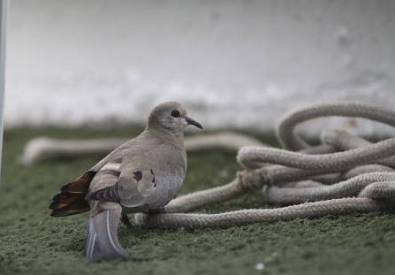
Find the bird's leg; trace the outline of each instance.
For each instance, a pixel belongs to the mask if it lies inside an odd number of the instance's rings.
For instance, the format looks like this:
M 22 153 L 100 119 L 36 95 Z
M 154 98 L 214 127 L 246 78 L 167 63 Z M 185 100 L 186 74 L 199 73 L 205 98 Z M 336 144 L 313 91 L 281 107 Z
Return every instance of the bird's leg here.
M 165 213 L 165 211 L 164 207 L 160 207 L 162 208 L 152 209 L 150 209 L 145 213 L 150 214 L 156 214 Z
M 125 227 L 131 228 L 132 226 L 132 225 L 125 210 L 123 209 L 122 208 L 121 217 L 121 222 L 125 225 L 127 226 Z

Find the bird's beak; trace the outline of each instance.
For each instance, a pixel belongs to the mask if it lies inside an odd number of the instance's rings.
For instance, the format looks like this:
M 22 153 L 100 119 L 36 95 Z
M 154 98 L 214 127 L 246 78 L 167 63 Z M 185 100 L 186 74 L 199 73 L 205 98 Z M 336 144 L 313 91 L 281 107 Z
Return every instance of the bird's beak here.
M 194 120 L 193 119 L 186 116 L 184 118 L 188 125 L 193 125 L 201 129 L 203 129 L 203 126 L 198 122 Z

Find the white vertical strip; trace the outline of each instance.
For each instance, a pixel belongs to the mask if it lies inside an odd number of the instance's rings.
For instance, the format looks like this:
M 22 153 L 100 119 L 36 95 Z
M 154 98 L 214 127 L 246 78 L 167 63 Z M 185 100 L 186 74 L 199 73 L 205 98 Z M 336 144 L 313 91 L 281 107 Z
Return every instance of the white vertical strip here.
M 5 57 L 6 39 L 7 13 L 8 13 L 8 0 L 0 0 L 0 179 L 1 177 L 2 157 L 3 135 L 3 131 L 4 123 L 3 119 L 4 111 L 5 75 L 5 63 L 6 55 Z

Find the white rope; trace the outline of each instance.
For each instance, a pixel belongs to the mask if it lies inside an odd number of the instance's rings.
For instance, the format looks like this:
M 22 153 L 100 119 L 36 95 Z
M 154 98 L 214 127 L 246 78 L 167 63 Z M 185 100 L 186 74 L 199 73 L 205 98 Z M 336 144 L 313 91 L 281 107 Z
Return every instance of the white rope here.
M 382 182 L 377 182 L 370 185 L 363 189 L 359 195 L 359 197 L 367 197 L 372 199 L 381 200 L 385 199 L 386 200 L 391 200 L 395 203 L 395 181 L 386 181 Z
M 391 156 L 395 154 L 395 138 L 392 138 L 373 144 L 360 148 L 328 154 L 316 155 L 312 155 L 272 148 L 255 147 L 249 146 L 244 147 L 240 150 L 237 158 L 239 162 L 246 167 L 249 167 L 249 164 L 258 162 L 279 164 L 291 167 L 308 170 L 329 171 L 337 171 L 359 165 L 371 163 L 384 158 Z
M 288 187 L 281 188 L 274 186 L 267 188 L 264 193 L 268 202 L 278 204 L 291 204 L 315 201 L 328 200 L 328 199 L 348 197 L 356 196 L 367 186 L 373 183 L 393 180 L 395 183 L 395 173 L 370 173 L 357 176 L 345 181 L 340 182 L 332 185 L 324 185 L 315 187 L 297 188 L 286 188 Z
M 346 214 L 356 212 L 369 212 L 386 209 L 386 205 L 369 198 L 348 198 L 346 199 L 338 199 L 302 204 L 279 208 L 269 209 L 248 209 L 228 212 L 217 214 L 184 213 L 148 215 L 140 213 L 135 215 L 135 224 L 149 228 L 188 228 L 186 229 L 213 227 L 223 227 L 236 226 L 260 222 L 270 222 L 282 220 L 289 220 L 297 218 L 315 218 L 327 215 L 335 215 Z
M 20 160 L 23 165 L 29 166 L 33 164 L 44 160 L 58 158 L 74 158 L 82 155 L 95 154 L 106 154 L 114 149 L 123 143 L 127 141 L 127 139 L 119 138 L 106 138 L 96 139 L 74 140 L 57 139 L 46 137 L 41 137 L 30 140 L 25 146 Z M 250 145 L 269 146 L 252 137 L 232 132 L 222 132 L 218 133 L 187 137 L 185 139 L 185 146 L 188 152 L 192 152 L 201 150 L 218 149 L 232 151 L 237 151 L 243 146 Z
M 347 150 L 359 148 L 372 144 L 370 142 L 360 137 L 353 135 L 347 131 L 341 130 L 335 130 L 333 131 L 324 131 L 321 136 L 322 142 L 333 148 L 336 148 L 336 150 Z M 378 162 L 388 166 L 395 167 L 395 157 L 392 156 L 386 159 L 381 160 Z
M 395 127 L 395 113 L 387 110 L 383 110 L 378 107 L 365 105 L 356 103 L 326 103 L 324 104 L 317 104 L 310 107 L 294 111 L 288 115 L 282 120 L 277 129 L 277 134 L 280 142 L 284 148 L 294 150 L 300 150 L 309 147 L 301 138 L 294 134 L 294 130 L 297 125 L 306 121 L 322 117 L 334 116 L 357 117 L 364 118 L 387 124 L 391 126 Z
M 368 165 L 364 165 L 358 166 L 344 173 L 344 174 L 340 176 L 345 179 L 348 179 L 364 174 L 376 172 L 395 172 L 395 170 L 394 169 L 387 166 L 382 165 L 378 164 L 370 164 Z

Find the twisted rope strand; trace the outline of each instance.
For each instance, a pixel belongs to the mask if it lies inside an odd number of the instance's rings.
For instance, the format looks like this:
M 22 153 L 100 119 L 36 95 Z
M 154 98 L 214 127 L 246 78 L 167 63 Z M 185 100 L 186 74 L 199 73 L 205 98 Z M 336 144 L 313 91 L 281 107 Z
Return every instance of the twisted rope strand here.
M 237 178 L 231 182 L 225 185 L 205 190 L 199 191 L 182 196 L 178 197 L 171 201 L 165 206 L 164 211 L 168 213 L 184 212 L 188 212 L 210 204 L 226 201 L 238 196 L 244 193 L 245 191 L 241 184 L 239 182 Z
M 341 177 L 345 179 L 348 179 L 364 174 L 376 172 L 395 172 L 395 170 L 387 166 L 382 165 L 378 164 L 372 164 L 368 165 L 363 165 L 355 167 L 344 173 Z
M 203 228 L 224 228 L 234 226 L 238 226 L 261 222 L 271 222 L 283 220 L 291 220 L 297 218 L 315 218 L 327 215 L 339 215 L 357 212 L 363 213 L 386 209 L 387 206 L 369 198 L 345 198 L 308 203 L 273 209 L 248 209 L 221 213 L 217 214 L 183 213 L 146 215 L 141 213 L 136 214 L 134 220 L 135 224 L 146 228 L 184 228 L 188 229 Z
M 324 185 L 317 187 L 295 188 L 280 188 L 273 186 L 268 187 L 264 193 L 266 195 L 266 199 L 269 203 L 280 204 L 285 204 L 285 205 L 324 200 L 346 197 L 357 196 L 360 191 L 368 185 L 373 183 L 386 181 L 395 180 L 395 173 L 379 173 L 370 173 L 357 176 L 345 181 L 340 182 L 332 185 Z
M 362 148 L 358 148 L 342 152 L 338 152 L 330 154 L 312 155 L 282 150 L 282 149 L 247 146 L 240 149 L 237 158 L 240 163 L 246 167 L 249 167 L 250 161 L 254 163 L 258 162 L 279 164 L 301 169 L 310 170 L 317 170 L 321 171 L 332 172 L 359 165 L 372 163 L 377 160 L 385 158 L 394 155 L 395 151 L 395 138 L 391 138 L 377 143 L 366 146 Z
M 335 116 L 354 117 L 358 117 L 376 121 L 395 127 L 395 112 L 381 109 L 378 107 L 355 103 L 326 103 L 322 104 L 317 104 L 292 112 L 284 117 L 277 128 L 277 135 L 280 143 L 285 149 L 294 150 L 294 151 L 303 149 L 310 146 L 294 133 L 295 127 L 299 124 L 309 120 L 321 117 Z
M 70 140 L 42 137 L 31 139 L 25 146 L 21 158 L 22 164 L 29 166 L 34 163 L 48 159 L 64 157 L 71 158 L 89 154 L 106 154 L 128 140 L 127 139 L 119 138 L 106 138 L 98 139 L 76 140 Z M 192 152 L 201 150 L 220 149 L 231 151 L 237 151 L 243 146 L 247 145 L 264 146 L 269 146 L 252 137 L 238 133 L 228 132 L 221 132 L 219 133 L 209 134 L 187 137 L 185 139 L 185 147 L 188 152 Z
M 335 130 L 333 131 L 324 131 L 321 136 L 322 142 L 337 149 L 342 151 L 347 150 L 359 148 L 366 146 L 372 143 L 362 138 L 352 134 L 344 130 Z M 394 156 L 377 161 L 377 163 L 393 167 L 395 167 L 395 157 Z
M 395 199 L 395 181 L 386 181 L 382 182 L 377 182 L 370 185 L 363 189 L 359 195 L 359 197 L 367 197 L 378 200 L 385 199 L 394 201 Z

